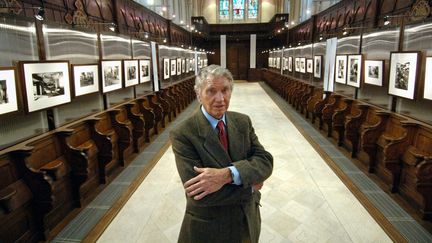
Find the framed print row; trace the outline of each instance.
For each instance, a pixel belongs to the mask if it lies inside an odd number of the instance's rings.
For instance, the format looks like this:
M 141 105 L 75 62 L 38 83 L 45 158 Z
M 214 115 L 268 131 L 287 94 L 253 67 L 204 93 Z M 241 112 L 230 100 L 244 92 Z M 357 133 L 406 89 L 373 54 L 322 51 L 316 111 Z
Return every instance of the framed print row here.
M 184 73 L 188 73 L 195 70 L 194 65 L 195 63 L 193 57 L 192 59 L 184 58 L 180 58 L 172 59 L 164 58 L 162 59 L 163 71 L 163 79 L 168 79 L 173 76 L 180 75 Z M 207 61 L 207 59 L 202 59 L 204 60 L 199 60 L 200 65 L 206 65 Z

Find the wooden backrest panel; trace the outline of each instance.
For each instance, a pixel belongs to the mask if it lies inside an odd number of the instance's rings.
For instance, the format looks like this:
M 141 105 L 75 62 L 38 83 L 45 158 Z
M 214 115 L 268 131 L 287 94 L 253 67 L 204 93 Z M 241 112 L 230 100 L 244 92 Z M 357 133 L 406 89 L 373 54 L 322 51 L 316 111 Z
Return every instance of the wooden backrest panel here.
M 33 147 L 32 154 L 28 157 L 27 161 L 29 164 L 28 166 L 35 169 L 39 169 L 47 163 L 57 159 L 63 155 L 63 153 L 61 150 L 60 144 L 54 134 L 51 134 L 40 139 L 27 145 Z

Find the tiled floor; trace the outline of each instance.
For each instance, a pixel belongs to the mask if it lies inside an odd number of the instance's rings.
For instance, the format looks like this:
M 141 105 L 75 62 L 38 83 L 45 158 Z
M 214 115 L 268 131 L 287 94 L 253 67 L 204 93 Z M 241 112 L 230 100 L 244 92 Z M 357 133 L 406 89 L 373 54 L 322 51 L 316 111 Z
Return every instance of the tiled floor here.
M 273 175 L 266 181 L 262 193 L 262 229 L 260 242 L 391 242 L 391 240 L 329 167 L 321 157 L 301 134 L 261 87 L 258 83 L 236 83 L 231 103 L 230 110 L 237 111 L 248 114 L 251 118 L 261 143 L 272 153 L 275 159 Z M 174 157 L 170 147 L 99 239 L 98 242 L 176 242 L 185 206 L 185 198 L 181 183 L 175 167 Z

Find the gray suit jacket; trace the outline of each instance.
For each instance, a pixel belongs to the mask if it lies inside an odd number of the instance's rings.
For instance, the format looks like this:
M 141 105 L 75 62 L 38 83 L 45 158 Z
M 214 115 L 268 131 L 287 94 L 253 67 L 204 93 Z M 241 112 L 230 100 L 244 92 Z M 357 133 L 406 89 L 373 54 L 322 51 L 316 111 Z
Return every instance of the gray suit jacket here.
M 262 182 L 270 176 L 273 168 L 273 158 L 263 147 L 259 142 L 248 116 L 235 112 L 226 112 L 227 131 L 229 142 L 229 155 L 223 148 L 216 133 L 200 110 L 172 131 L 170 135 L 173 149 L 175 156 L 177 168 L 183 183 L 196 176 L 193 166 L 201 167 L 224 168 L 232 164 L 239 171 L 242 182 L 241 186 L 230 184 L 225 185 L 218 191 L 208 195 L 202 199 L 197 201 L 192 198 L 187 197 L 187 206 L 178 242 L 188 242 L 193 243 L 210 242 L 239 243 L 241 237 L 242 223 L 246 220 L 252 242 L 258 242 L 261 220 L 260 221 L 259 205 L 260 195 L 259 191 L 252 193 L 251 185 Z

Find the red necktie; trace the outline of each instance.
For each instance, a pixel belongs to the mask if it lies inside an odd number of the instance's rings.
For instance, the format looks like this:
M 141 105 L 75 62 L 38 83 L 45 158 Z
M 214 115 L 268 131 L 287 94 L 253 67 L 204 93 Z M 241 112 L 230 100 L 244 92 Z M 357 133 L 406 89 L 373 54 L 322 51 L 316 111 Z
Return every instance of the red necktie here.
M 219 132 L 219 139 L 222 145 L 227 152 L 228 152 L 228 140 L 227 135 L 226 133 L 224 124 L 222 120 L 220 120 L 217 125 Z

